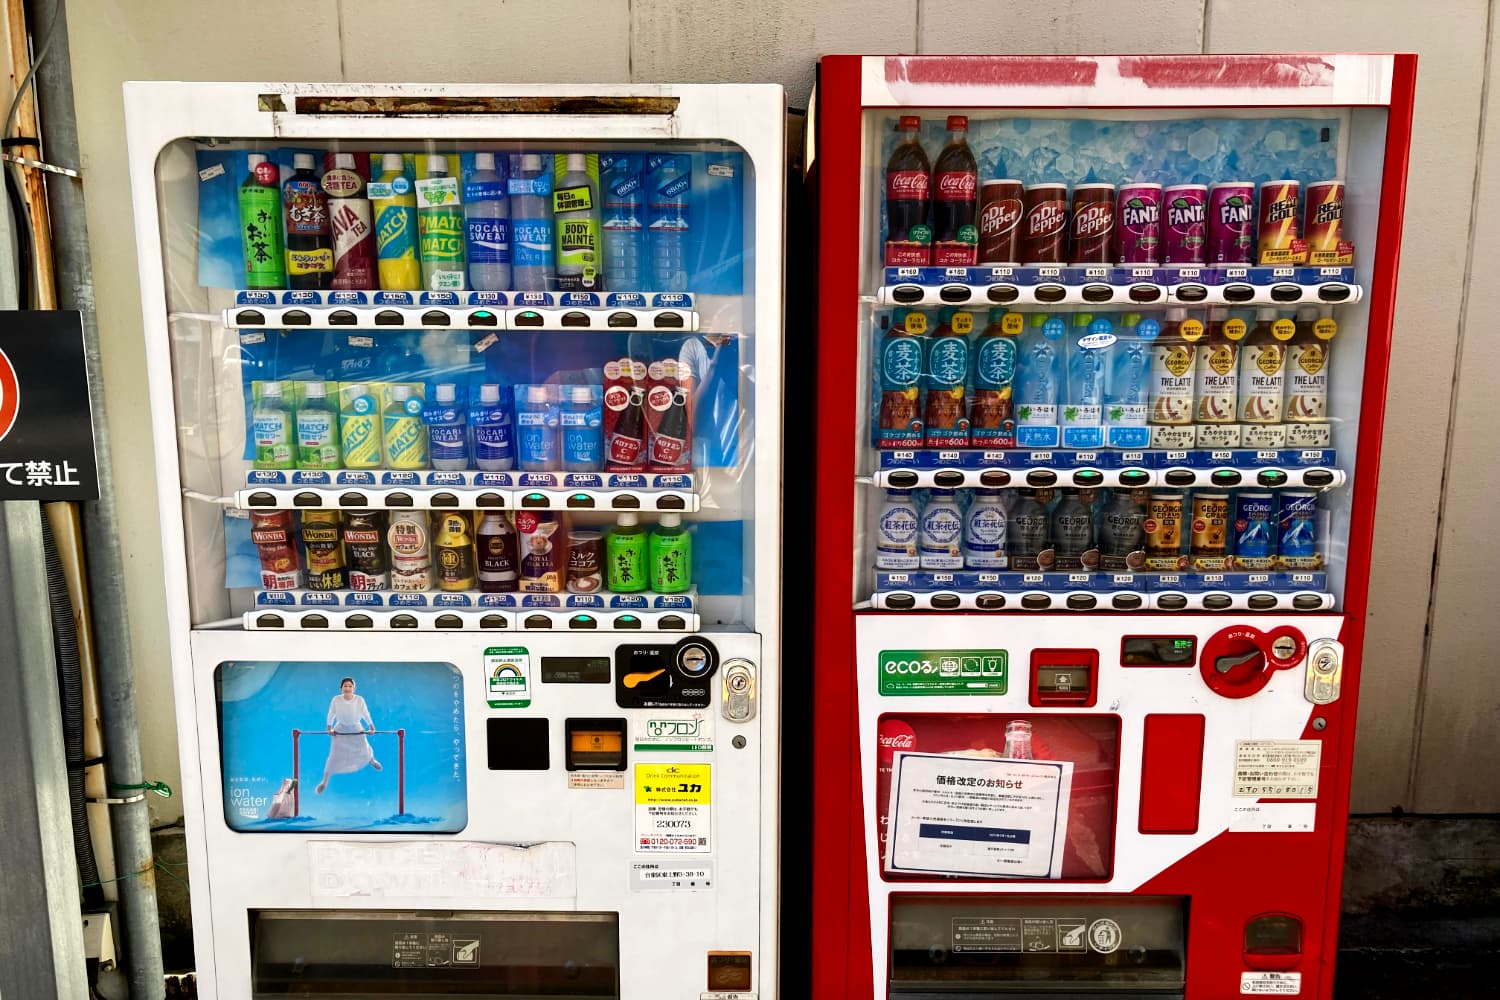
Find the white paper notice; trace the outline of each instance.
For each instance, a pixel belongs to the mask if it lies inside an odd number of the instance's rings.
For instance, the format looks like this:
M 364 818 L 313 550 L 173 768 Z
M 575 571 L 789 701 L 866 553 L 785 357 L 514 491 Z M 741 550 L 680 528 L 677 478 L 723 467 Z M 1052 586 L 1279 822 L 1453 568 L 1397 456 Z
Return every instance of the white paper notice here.
M 1073 764 L 1069 762 L 997 759 L 948 754 L 897 753 L 894 758 L 891 790 L 890 825 L 885 866 L 887 871 L 1003 877 L 1060 878 Z
M 1240 740 L 1236 744 L 1233 797 L 1293 799 L 1315 799 L 1318 793 L 1321 740 Z
M 378 844 L 361 842 L 313 841 L 308 843 L 311 890 L 313 897 L 388 897 L 478 900 L 501 898 L 573 898 L 577 895 L 575 849 L 569 842 L 547 842 L 524 846 L 436 840 Z
M 1240 994 L 1245 995 L 1269 995 L 1296 996 L 1301 993 L 1301 972 L 1242 972 L 1241 978 Z

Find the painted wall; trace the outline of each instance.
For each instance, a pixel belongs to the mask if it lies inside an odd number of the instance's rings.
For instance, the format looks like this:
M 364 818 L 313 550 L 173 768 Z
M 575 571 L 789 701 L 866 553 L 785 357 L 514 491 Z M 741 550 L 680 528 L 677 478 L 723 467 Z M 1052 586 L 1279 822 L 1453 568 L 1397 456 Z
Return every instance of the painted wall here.
M 1500 742 L 1492 736 L 1500 702 L 1500 674 L 1489 662 L 1500 643 L 1496 532 L 1489 528 L 1489 498 L 1500 495 L 1491 374 L 1500 369 L 1500 342 L 1484 329 L 1500 309 L 1494 261 L 1500 254 L 1500 125 L 1484 118 L 1484 99 L 1500 82 L 1487 59 L 1497 35 L 1492 1 L 1444 0 L 1440 13 L 1398 0 L 1325 0 L 1315 10 L 1288 0 L 1011 0 L 769 0 L 743 5 L 703 0 L 265 0 L 252 4 L 190 0 L 74 0 L 69 6 L 77 101 L 117 482 L 148 774 L 175 783 L 178 776 L 164 622 L 149 425 L 119 84 L 128 79 L 424 81 L 776 81 L 787 85 L 791 104 L 804 107 L 820 52 L 1014 53 L 1413 50 L 1421 55 L 1407 222 L 1388 413 L 1353 810 L 1500 811 Z M 154 805 L 163 821 L 174 819 L 175 801 Z

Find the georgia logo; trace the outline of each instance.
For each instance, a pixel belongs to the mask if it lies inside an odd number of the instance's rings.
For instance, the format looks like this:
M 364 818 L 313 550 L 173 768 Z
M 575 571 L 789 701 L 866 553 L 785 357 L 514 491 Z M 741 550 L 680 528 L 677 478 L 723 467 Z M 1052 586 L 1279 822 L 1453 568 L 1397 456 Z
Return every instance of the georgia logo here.
M 5 352 L 0 349 L 0 441 L 3 441 L 14 427 L 19 410 L 20 386 L 14 367 Z

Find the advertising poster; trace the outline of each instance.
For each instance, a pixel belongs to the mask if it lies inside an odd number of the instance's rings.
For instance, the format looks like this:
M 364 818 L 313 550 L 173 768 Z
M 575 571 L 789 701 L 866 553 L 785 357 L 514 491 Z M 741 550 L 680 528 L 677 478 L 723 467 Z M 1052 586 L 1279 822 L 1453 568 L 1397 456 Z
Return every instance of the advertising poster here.
M 467 823 L 463 688 L 459 668 L 443 662 L 229 661 L 217 668 L 225 819 L 230 828 L 242 832 L 449 833 L 461 831 Z

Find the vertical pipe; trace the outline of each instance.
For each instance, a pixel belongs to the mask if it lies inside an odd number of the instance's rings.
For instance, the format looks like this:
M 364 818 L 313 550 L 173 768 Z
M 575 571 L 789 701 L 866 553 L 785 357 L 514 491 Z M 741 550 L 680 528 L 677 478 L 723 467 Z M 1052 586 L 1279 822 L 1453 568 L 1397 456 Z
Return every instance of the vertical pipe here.
M 81 311 L 89 376 L 100 494 L 99 500 L 83 504 L 85 546 L 87 555 L 108 777 L 115 786 L 144 782 L 129 635 L 118 520 L 110 456 L 94 290 L 81 181 L 49 173 L 48 179 L 59 306 Z M 132 1000 L 161 1000 L 165 993 L 148 805 L 142 801 L 113 807 L 112 820 L 127 969 Z M 34 3 L 32 27 L 37 38 L 50 38 L 49 48 L 34 80 L 38 101 L 43 108 L 43 138 L 47 157 L 58 163 L 76 166 L 80 163 L 69 41 L 63 0 Z
M 398 814 L 405 814 L 404 797 L 405 771 L 405 729 L 400 727 L 397 731 L 398 739 Z
M 300 761 L 299 748 L 300 730 L 294 728 L 292 732 L 293 752 L 293 784 L 292 788 L 293 800 L 293 816 L 300 816 Z

